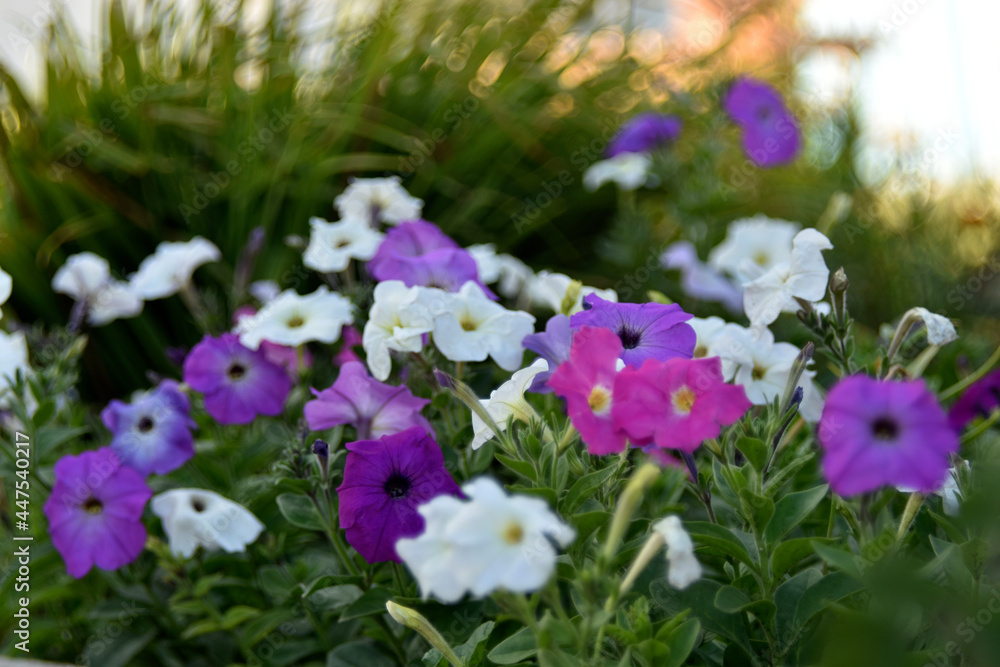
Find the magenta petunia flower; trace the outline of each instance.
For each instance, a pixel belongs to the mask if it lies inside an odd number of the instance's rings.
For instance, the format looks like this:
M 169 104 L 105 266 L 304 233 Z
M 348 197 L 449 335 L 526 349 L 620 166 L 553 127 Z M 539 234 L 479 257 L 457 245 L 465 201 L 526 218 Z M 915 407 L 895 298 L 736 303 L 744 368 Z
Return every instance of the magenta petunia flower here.
M 291 387 L 291 382 L 285 370 L 280 366 L 268 361 L 264 350 L 252 350 L 242 345 L 235 334 L 225 333 L 218 337 L 205 336 L 188 354 L 183 367 L 184 381 L 195 390 L 203 394 L 205 409 L 220 424 L 249 424 L 259 415 L 274 416 L 280 414 Z
M 779 92 L 764 81 L 744 77 L 736 80 L 728 90 L 723 100 L 723 108 L 735 123 L 741 127 L 743 149 L 748 158 L 761 167 L 771 167 L 790 162 L 798 153 L 800 145 L 800 133 L 797 120 L 785 104 Z
M 343 482 L 338 489 L 340 526 L 345 529 L 347 541 L 370 563 L 389 561 L 402 562 L 394 549 L 399 538 L 420 536 L 424 529 L 424 518 L 417 512 L 417 507 L 440 495 L 461 496 L 460 488 L 448 472 L 439 446 L 422 427 L 412 427 L 402 432 L 383 436 L 378 440 L 365 440 L 348 443 Z
M 636 304 L 632 303 L 616 303 L 604 300 L 595 294 L 591 294 L 584 298 L 584 310 L 572 315 L 570 323 L 574 331 L 585 325 L 609 329 L 619 337 L 623 350 L 621 357 L 627 366 L 639 367 L 647 359 L 665 360 L 673 358 L 692 358 L 696 340 L 695 331 L 685 322 L 693 317 L 675 304 L 668 305 L 655 303 Z
M 987 418 L 994 410 L 1000 408 L 1000 369 L 985 376 L 967 388 L 960 398 L 953 404 L 948 414 L 949 423 L 956 432 L 961 432 L 967 424 L 977 417 Z
M 692 452 L 704 441 L 719 436 L 721 426 L 729 425 L 739 420 L 752 405 L 741 386 L 728 385 L 724 380 L 719 357 L 698 360 L 674 359 L 663 362 L 648 360 L 639 368 L 624 368 L 615 380 L 612 416 L 617 428 L 626 433 L 633 444 L 641 446 L 653 443 L 660 447 Z
M 625 434 L 616 428 L 612 416 L 614 383 L 617 375 L 617 363 L 623 348 L 621 341 L 613 332 L 605 328 L 584 326 L 573 335 L 570 358 L 556 369 L 548 383 L 555 393 L 566 400 L 568 416 L 592 455 L 602 455 L 621 452 L 626 448 Z
M 624 123 L 609 143 L 606 153 L 609 158 L 624 153 L 645 152 L 671 143 L 676 140 L 682 129 L 682 120 L 676 116 L 651 112 L 644 112 L 636 115 Z
M 179 388 L 178 383 L 172 380 L 164 380 L 154 389 L 140 395 L 129 404 L 113 399 L 101 413 L 102 422 L 114 434 L 110 446 L 121 458 L 124 464 L 145 475 L 152 473 L 165 474 L 179 467 L 194 455 L 192 430 L 196 425 L 190 417 L 190 404 L 188 398 Z
M 344 424 L 350 424 L 357 430 L 357 440 L 366 440 L 400 432 L 413 427 L 419 427 L 429 434 L 434 434 L 431 425 L 419 412 L 430 401 L 414 396 L 406 386 L 394 386 L 383 383 L 369 376 L 363 364 L 356 362 L 348 362 L 342 366 L 338 378 L 332 386 L 320 392 L 313 390 L 316 398 L 305 404 L 304 413 L 310 429 L 316 431 Z
M 522 344 L 524 348 L 533 351 L 548 362 L 549 370 L 537 374 L 528 390 L 537 393 L 549 393 L 553 390 L 547 384 L 557 367 L 569 358 L 572 339 L 572 332 L 569 318 L 562 314 L 556 314 L 548 320 L 544 332 L 530 334 L 524 337 Z
M 377 281 L 400 280 L 407 286 L 421 286 L 436 287 L 451 292 L 458 291 L 465 282 L 472 281 L 479 285 L 490 298 L 495 299 L 495 295 L 479 281 L 478 265 L 472 255 L 444 233 L 435 224 L 422 220 L 416 220 L 403 223 L 389 230 L 374 256 L 368 263 L 368 271 Z
M 818 439 L 824 451 L 823 471 L 833 490 L 844 496 L 868 492 L 887 485 L 908 487 L 926 494 L 939 489 L 946 479 L 949 467 L 949 455 L 958 451 L 959 440 L 937 400 L 922 380 L 904 381 L 879 381 L 865 375 L 854 375 L 840 381 L 828 394 L 818 429 Z
M 111 448 L 106 448 L 65 456 L 55 464 L 55 483 L 43 509 L 48 521 L 53 544 L 62 556 L 69 574 L 79 580 L 95 565 L 103 570 L 114 570 L 135 560 L 143 549 L 146 539 L 146 530 L 141 520 L 145 504 L 152 495 L 152 490 L 137 471 L 123 464 L 121 459 Z

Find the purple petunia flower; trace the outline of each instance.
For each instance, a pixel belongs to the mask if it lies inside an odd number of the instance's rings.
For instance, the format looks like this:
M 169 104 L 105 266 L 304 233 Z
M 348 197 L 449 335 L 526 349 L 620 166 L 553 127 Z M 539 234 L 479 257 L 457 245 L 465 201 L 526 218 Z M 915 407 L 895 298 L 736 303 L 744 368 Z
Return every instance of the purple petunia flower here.
M 252 350 L 242 345 L 235 334 L 225 333 L 218 337 L 205 336 L 189 353 L 183 367 L 184 381 L 195 390 L 203 394 L 205 409 L 220 424 L 249 424 L 259 415 L 274 416 L 280 414 L 291 387 L 291 381 L 282 367 L 269 361 L 264 350 Z
M 779 92 L 764 81 L 744 77 L 736 80 L 727 91 L 723 101 L 723 108 L 735 123 L 741 127 L 743 149 L 748 158 L 761 167 L 771 167 L 790 162 L 797 155 L 800 145 L 800 133 L 797 120 L 787 107 Z
M 121 458 L 123 463 L 146 475 L 151 473 L 165 474 L 179 467 L 194 455 L 193 438 L 191 431 L 196 425 L 190 417 L 190 404 L 188 398 L 179 388 L 178 383 L 172 380 L 164 380 L 158 387 L 141 395 L 128 404 L 113 399 L 101 413 L 102 422 L 114 435 L 110 446 Z
M 923 493 L 933 492 L 941 487 L 948 473 L 949 455 L 959 450 L 959 439 L 948 423 L 945 413 L 923 381 L 879 381 L 865 375 L 855 375 L 838 382 L 827 396 L 818 432 L 818 438 L 824 450 L 823 471 L 835 493 L 846 496 L 872 491 L 886 485 L 909 487 Z
M 621 358 L 627 366 L 639 367 L 647 359 L 665 360 L 675 358 L 692 358 L 696 340 L 695 331 L 685 322 L 693 317 L 675 304 L 646 303 L 642 304 L 609 302 L 593 294 L 584 298 L 584 310 L 571 316 L 570 323 L 575 332 L 583 326 L 603 327 L 611 330 L 619 337 L 624 348 Z
M 389 230 L 375 255 L 368 263 L 369 272 L 377 281 L 400 280 L 408 287 L 415 286 L 437 287 L 450 292 L 458 291 L 465 282 L 472 281 L 479 285 L 490 298 L 497 298 L 478 279 L 478 267 L 472 255 L 444 233 L 435 224 L 422 220 L 416 220 L 403 223 Z
M 77 456 L 69 455 L 63 457 L 55 465 L 55 483 L 43 509 L 48 521 L 53 544 L 64 559 L 68 573 L 79 580 L 95 565 L 103 570 L 114 570 L 135 560 L 143 549 L 146 539 L 146 530 L 141 520 L 145 504 L 152 495 L 152 490 L 137 471 L 124 465 L 120 457 L 110 448 L 84 452 Z
M 960 433 L 968 423 L 977 417 L 987 418 L 994 410 L 1000 408 L 1000 369 L 985 376 L 970 386 L 952 406 L 948 414 L 949 422 L 954 430 Z
M 332 386 L 320 392 L 313 390 L 316 398 L 305 404 L 304 413 L 310 429 L 316 431 L 344 424 L 351 424 L 356 430 L 359 441 L 400 432 L 413 427 L 418 427 L 433 435 L 432 425 L 419 413 L 429 400 L 414 396 L 406 386 L 394 386 L 383 383 L 369 376 L 363 364 L 356 362 L 348 362 L 342 366 L 338 378 Z
M 416 508 L 439 495 L 460 496 L 460 489 L 447 470 L 440 447 L 422 428 L 412 427 L 400 433 L 386 435 L 378 440 L 364 440 L 347 444 L 348 453 L 345 465 L 343 482 L 338 489 L 340 525 L 346 530 L 347 541 L 370 563 L 389 561 L 401 562 L 395 548 L 398 538 L 419 536 L 424 530 L 424 520 Z
M 547 382 L 557 367 L 569 358 L 572 344 L 572 331 L 569 318 L 561 313 L 549 318 L 543 333 L 536 333 L 525 336 L 522 342 L 524 348 L 533 351 L 548 362 L 549 370 L 537 374 L 528 390 L 537 393 L 548 393 L 552 391 Z
M 710 266 L 700 261 L 694 246 L 690 241 L 677 241 L 667 248 L 661 256 L 660 260 L 663 268 L 679 270 L 681 275 L 681 287 L 686 294 L 697 299 L 719 302 L 734 314 L 743 315 L 743 290 L 731 282 L 727 277 L 717 272 Z
M 676 116 L 649 112 L 638 114 L 627 121 L 611 140 L 606 151 L 607 157 L 612 157 L 624 153 L 635 153 L 648 151 L 672 142 L 677 139 L 681 131 L 682 123 L 681 119 Z

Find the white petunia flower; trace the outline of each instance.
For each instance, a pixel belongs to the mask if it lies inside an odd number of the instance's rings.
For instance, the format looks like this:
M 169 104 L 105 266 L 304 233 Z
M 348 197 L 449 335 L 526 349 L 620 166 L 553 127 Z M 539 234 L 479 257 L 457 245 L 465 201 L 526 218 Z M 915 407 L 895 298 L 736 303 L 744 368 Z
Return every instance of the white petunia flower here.
M 303 255 L 303 264 L 307 267 L 320 272 L 339 272 L 345 270 L 352 259 L 366 261 L 372 259 L 385 236 L 375 230 L 360 218 L 346 218 L 337 222 L 330 222 L 318 217 L 310 218 L 311 231 L 309 243 Z
M 668 581 L 675 588 L 683 590 L 700 578 L 702 574 L 702 569 L 694 553 L 694 544 L 677 516 L 669 516 L 651 525 L 652 529 L 662 536 L 667 546 L 666 556 L 669 562 Z
M 589 191 L 596 190 L 606 183 L 613 182 L 622 190 L 634 190 L 646 184 L 649 177 L 649 171 L 652 164 L 652 159 L 644 153 L 622 153 L 613 157 L 593 163 L 583 174 L 583 186 Z
M 687 323 L 694 330 L 696 337 L 696 343 L 693 354 L 693 358 L 705 358 L 719 355 L 711 354 L 712 344 L 727 325 L 725 321 L 719 317 L 713 316 L 706 318 L 692 317 Z
M 517 370 L 521 364 L 524 350 L 522 344 L 523 338 L 534 332 L 534 317 L 526 312 L 508 310 L 488 298 L 478 285 L 469 280 L 457 293 L 447 293 L 445 301 L 445 309 L 434 309 L 433 339 L 438 350 L 451 361 L 484 361 L 489 355 L 503 369 L 509 371 Z
M 523 262 L 510 254 L 502 254 L 497 257 L 500 267 L 500 276 L 497 291 L 506 298 L 513 299 L 520 295 L 525 288 L 531 281 L 534 275 L 533 271 Z
M 523 396 L 538 374 L 548 370 L 548 363 L 544 358 L 539 358 L 529 366 L 514 373 L 512 377 L 491 393 L 489 399 L 481 399 L 480 402 L 502 432 L 505 428 L 509 417 L 528 423 L 534 418 L 538 418 L 537 413 Z M 472 412 L 472 424 L 474 435 L 471 445 L 472 449 L 478 449 L 495 435 L 493 429 L 482 420 L 477 413 Z
M 933 313 L 922 307 L 915 307 L 907 311 L 901 319 L 900 330 L 904 329 L 904 323 L 911 322 L 905 327 L 904 336 L 912 326 L 918 322 L 923 322 L 926 328 L 927 339 L 930 344 L 941 346 L 958 339 L 956 329 L 949 318 Z
M 130 279 L 131 290 L 139 297 L 146 300 L 153 300 L 167 297 L 175 294 L 190 283 L 193 274 L 196 269 L 206 263 L 220 261 L 221 253 L 213 243 L 199 236 L 187 242 L 163 242 L 158 245 L 154 254 L 149 256 L 142 261 L 137 272 Z
M 575 537 L 575 531 L 555 515 L 544 501 L 534 497 L 508 495 L 498 483 L 489 478 L 479 478 L 464 485 L 462 489 L 468 500 L 463 501 L 450 496 L 439 496 L 417 508 L 425 520 L 425 532 L 417 538 L 401 538 L 396 544 L 397 553 L 414 574 L 424 597 L 433 596 L 446 602 L 455 602 L 467 591 L 476 596 L 483 596 L 499 589 L 525 593 L 541 589 L 553 574 L 557 555 L 552 541 L 564 547 L 569 545 Z
M 771 218 L 764 215 L 758 215 L 751 218 L 738 219 L 729 224 L 726 239 L 709 253 L 708 264 L 714 269 L 728 273 L 741 284 L 751 281 L 778 265 L 789 260 L 791 256 L 793 240 L 800 227 L 797 223 Z
M 0 408 L 8 408 L 10 404 L 11 393 L 9 388 L 13 386 L 18 369 L 26 376 L 32 372 L 28 360 L 28 349 L 24 332 L 20 330 L 14 333 L 0 332 Z M 30 413 L 34 411 L 30 404 L 34 403 L 30 390 L 26 396 Z
M 342 219 L 354 218 L 366 221 L 375 228 L 380 220 L 392 226 L 409 220 L 418 220 L 421 216 L 423 201 L 410 195 L 402 186 L 399 175 L 386 178 L 353 179 L 341 195 L 337 196 L 334 203 Z
M 492 284 L 500 279 L 502 268 L 499 257 L 496 252 L 496 246 L 490 242 L 485 244 L 477 244 L 467 247 L 466 250 L 472 256 L 476 263 L 480 282 L 487 285 Z
M 249 293 L 261 304 L 265 304 L 273 300 L 278 297 L 281 291 L 280 287 L 276 281 L 270 280 L 260 280 L 250 283 L 248 289 Z
M 754 330 L 759 330 L 775 321 L 781 312 L 788 310 L 793 312 L 799 308 L 796 298 L 811 302 L 819 302 L 826 292 L 830 274 L 821 251 L 833 248 L 828 238 L 814 229 L 805 229 L 794 236 L 792 254 L 788 260 L 771 267 L 766 273 L 744 285 L 744 308 Z
M 12 287 L 13 281 L 11 276 L 0 267 L 0 306 L 3 306 L 10 297 L 12 293 Z M 0 313 L 0 318 L 2 318 L 2 313 Z
M 562 307 L 568 295 L 568 291 L 574 281 L 567 275 L 542 270 L 533 277 L 528 287 L 532 302 L 547 306 L 557 313 L 563 312 Z M 571 315 L 582 310 L 583 298 L 592 293 L 607 301 L 617 302 L 618 298 L 617 293 L 611 289 L 603 290 L 587 286 L 582 286 L 579 291 L 567 315 Z
M 363 332 L 362 342 L 368 366 L 374 378 L 385 382 L 391 371 L 390 350 L 404 352 L 420 352 L 423 346 L 423 335 L 433 330 L 433 316 L 429 308 L 420 300 L 421 287 L 407 287 L 402 281 L 382 281 L 375 287 L 373 305 Z
M 265 526 L 246 508 L 212 491 L 202 489 L 180 488 L 159 494 L 151 499 L 151 510 L 161 519 L 172 552 L 185 558 L 191 557 L 199 545 L 207 549 L 221 549 L 229 553 L 244 552 L 247 545 L 255 541 Z
M 283 345 L 297 346 L 310 341 L 332 343 L 338 341 L 343 326 L 353 322 L 353 306 L 348 299 L 337 293 L 328 291 L 324 285 L 313 293 L 303 296 L 290 289 L 283 292 L 276 298 L 265 305 L 255 314 L 241 318 L 233 331 L 238 334 L 242 345 L 256 350 L 264 340 Z
M 52 287 L 55 292 L 65 294 L 77 301 L 85 301 L 87 310 L 89 323 L 93 326 L 102 326 L 116 319 L 137 316 L 143 310 L 143 300 L 134 292 L 130 283 L 114 280 L 111 275 L 108 262 L 103 258 L 91 252 L 83 252 L 69 257 L 66 262 L 56 273 L 52 281 Z
M 120 318 L 130 318 L 138 315 L 142 312 L 144 301 L 134 293 L 130 284 L 123 281 L 110 281 L 90 296 L 87 303 L 88 313 L 88 322 L 93 326 L 102 326 Z

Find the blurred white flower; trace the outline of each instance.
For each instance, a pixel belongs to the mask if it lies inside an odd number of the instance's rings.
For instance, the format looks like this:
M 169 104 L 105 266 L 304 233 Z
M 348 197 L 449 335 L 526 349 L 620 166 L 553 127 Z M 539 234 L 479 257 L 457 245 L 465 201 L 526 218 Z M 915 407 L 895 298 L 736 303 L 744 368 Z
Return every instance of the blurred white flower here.
M 484 244 L 477 244 L 467 247 L 466 250 L 472 256 L 476 263 L 480 282 L 486 285 L 492 284 L 500 278 L 502 267 L 494 244 L 490 243 Z
M 708 263 L 714 269 L 728 273 L 741 284 L 751 281 L 778 265 L 789 260 L 791 255 L 793 239 L 800 228 L 799 224 L 784 220 L 770 218 L 764 215 L 758 215 L 753 217 L 736 220 L 729 224 L 726 239 L 710 251 Z
M 277 282 L 272 280 L 259 280 L 251 283 L 248 288 L 249 293 L 261 304 L 265 304 L 275 299 L 280 294 L 281 290 Z
M 297 346 L 310 341 L 333 343 L 339 339 L 343 326 L 353 322 L 353 306 L 348 299 L 337 293 L 328 291 L 324 285 L 313 293 L 303 296 L 290 289 L 283 292 L 276 298 L 266 304 L 255 314 L 241 318 L 234 329 L 242 344 L 256 350 L 264 340 L 282 345 Z
M 725 276 L 707 264 L 701 262 L 693 244 L 687 241 L 678 241 L 669 246 L 660 257 L 660 263 L 665 269 L 677 269 L 681 275 L 681 287 L 685 294 L 702 300 L 719 302 L 734 314 L 742 314 L 742 288 L 735 285 Z
M 686 588 L 701 577 L 702 569 L 695 555 L 693 542 L 677 516 L 669 516 L 651 525 L 652 529 L 662 536 L 667 546 L 666 556 L 669 562 L 668 577 L 668 582 L 674 587 L 681 590 Z
M 420 219 L 423 201 L 410 195 L 401 185 L 401 179 L 398 175 L 386 178 L 353 179 L 343 193 L 335 198 L 334 203 L 342 219 L 356 218 L 367 222 L 374 227 L 381 221 L 393 226 L 404 221 Z
M 373 257 L 385 235 L 375 230 L 360 218 L 346 218 L 336 222 L 330 222 L 317 217 L 310 218 L 311 231 L 309 243 L 303 255 L 303 264 L 307 267 L 320 272 L 339 272 L 345 270 L 352 259 L 367 261 Z
M 423 335 L 433 330 L 433 316 L 430 310 L 420 299 L 421 289 L 417 287 L 407 287 L 402 281 L 384 281 L 377 284 L 374 291 L 374 302 L 363 331 L 362 344 L 366 354 L 367 364 L 373 376 L 380 381 L 386 381 L 391 371 L 390 350 L 419 353 L 423 346 Z
M 505 430 L 509 417 L 528 423 L 533 418 L 538 419 L 537 413 L 523 396 L 537 375 L 548 370 L 548 362 L 542 358 L 538 358 L 529 366 L 514 373 L 511 378 L 491 393 L 489 399 L 481 399 L 480 401 L 501 431 Z M 472 424 L 474 436 L 471 445 L 472 449 L 476 449 L 495 436 L 493 429 L 482 420 L 476 412 L 472 412 Z
M 196 269 L 206 263 L 219 261 L 221 257 L 220 251 L 213 243 L 199 236 L 187 242 L 163 242 L 158 245 L 154 254 L 147 257 L 141 262 L 138 271 L 130 277 L 131 290 L 139 297 L 146 300 L 153 300 L 167 297 L 175 294 L 190 283 L 193 274 Z
M 606 183 L 613 182 L 622 190 L 634 190 L 646 184 L 649 177 L 649 170 L 652 164 L 652 159 L 644 153 L 622 153 L 613 157 L 593 163 L 583 174 L 583 184 L 586 190 L 592 191 L 596 190 Z
M 31 370 L 28 360 L 28 349 L 24 332 L 20 331 L 9 333 L 0 330 L 0 408 L 9 408 L 11 395 L 9 388 L 13 386 L 18 369 L 26 376 L 30 374 Z M 28 404 L 34 403 L 29 390 L 28 395 Z M 33 406 L 28 410 L 33 413 Z
M 958 339 L 956 329 L 949 318 L 933 313 L 922 307 L 910 308 L 903 316 L 899 328 L 904 337 L 913 325 L 922 321 L 926 328 L 927 339 L 930 344 L 941 346 Z
M 502 254 L 497 257 L 500 265 L 500 276 L 497 290 L 502 296 L 512 299 L 516 298 L 530 282 L 534 275 L 533 271 L 523 262 L 510 254 Z
M 478 285 L 471 281 L 464 284 L 458 293 L 446 293 L 443 302 L 446 307 L 434 310 L 433 338 L 435 345 L 442 354 L 451 361 L 484 361 L 489 355 L 503 370 L 512 371 L 519 369 L 524 353 L 522 341 L 525 336 L 534 333 L 534 317 L 526 312 L 508 310 L 488 298 Z
M 110 281 L 90 296 L 87 301 L 88 321 L 92 326 L 102 326 L 116 319 L 134 317 L 142 312 L 144 301 L 134 293 L 130 284 L 123 281 Z
M 12 277 L 1 268 L 0 269 L 0 307 L 10 298 L 12 291 Z M 0 318 L 2 318 L 2 312 L 0 312 Z
M 116 319 L 133 317 L 142 312 L 144 302 L 132 289 L 130 283 L 114 280 L 111 275 L 109 264 L 105 259 L 91 252 L 83 252 L 69 257 L 66 262 L 55 274 L 52 281 L 52 287 L 55 292 L 65 294 L 77 301 L 85 301 L 87 310 L 89 323 L 93 326 L 102 326 Z
M 566 300 L 570 288 L 574 281 L 568 275 L 542 270 L 532 278 L 528 287 L 532 303 L 544 305 L 550 308 L 557 313 L 563 313 L 563 305 Z M 592 293 L 607 301 L 617 302 L 619 295 L 612 289 L 603 290 L 587 286 L 581 286 L 569 311 L 563 314 L 571 315 L 582 310 L 583 298 Z
M 557 555 L 552 542 L 564 547 L 569 545 L 575 537 L 575 531 L 555 515 L 544 501 L 534 497 L 508 495 L 498 483 L 489 478 L 478 478 L 464 485 L 462 490 L 468 499 L 463 501 L 450 496 L 439 496 L 417 508 L 425 520 L 425 531 L 420 537 L 399 539 L 396 544 L 397 552 L 416 577 L 424 597 L 434 596 L 445 602 L 456 602 L 466 591 L 481 597 L 499 589 L 527 593 L 543 587 L 553 573 Z
M 151 509 L 162 521 L 171 551 L 183 557 L 191 557 L 199 545 L 209 549 L 221 549 L 229 553 L 244 552 L 247 545 L 255 541 L 265 526 L 245 507 L 209 490 L 188 488 L 180 488 L 159 494 L 151 499 Z

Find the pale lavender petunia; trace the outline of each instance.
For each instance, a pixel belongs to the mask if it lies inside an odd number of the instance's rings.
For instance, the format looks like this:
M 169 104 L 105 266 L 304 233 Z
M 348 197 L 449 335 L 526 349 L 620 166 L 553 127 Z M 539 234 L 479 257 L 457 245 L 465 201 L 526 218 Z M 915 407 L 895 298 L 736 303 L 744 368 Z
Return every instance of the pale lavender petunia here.
M 741 288 L 733 284 L 729 279 L 701 261 L 693 244 L 687 241 L 677 241 L 667 248 L 661 257 L 661 263 L 665 268 L 679 270 L 681 275 L 681 287 L 686 294 L 697 299 L 720 303 L 731 312 L 739 315 L 743 315 L 743 292 Z
M 552 391 L 547 382 L 557 367 L 569 358 L 572 341 L 572 332 L 569 316 L 558 314 L 550 318 L 546 324 L 545 331 L 525 336 L 522 343 L 524 348 L 533 351 L 548 362 L 549 370 L 537 374 L 534 378 L 529 390 L 536 393 L 548 393 Z

